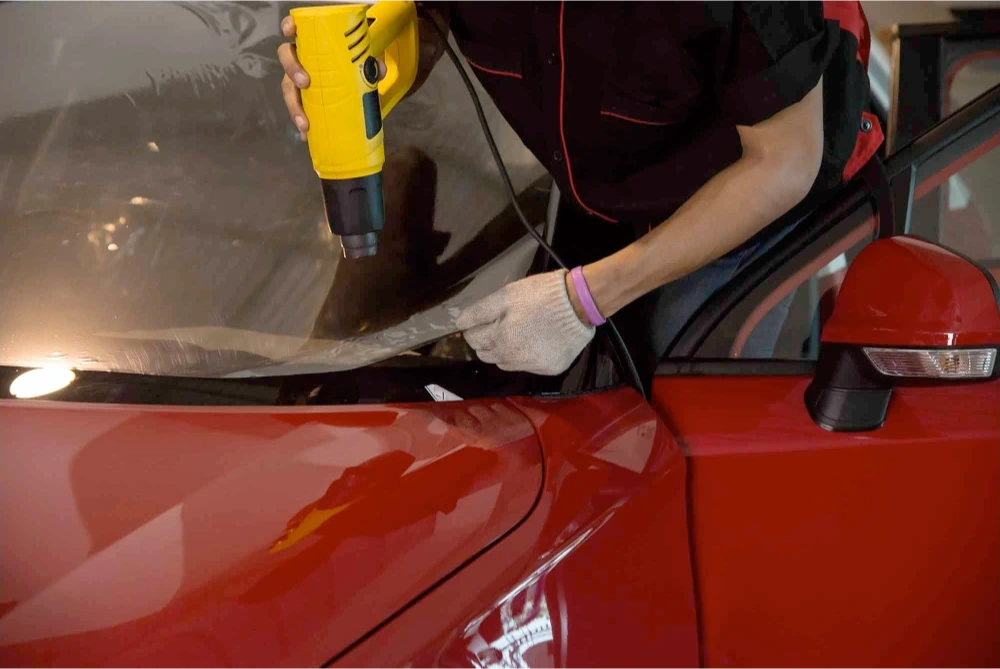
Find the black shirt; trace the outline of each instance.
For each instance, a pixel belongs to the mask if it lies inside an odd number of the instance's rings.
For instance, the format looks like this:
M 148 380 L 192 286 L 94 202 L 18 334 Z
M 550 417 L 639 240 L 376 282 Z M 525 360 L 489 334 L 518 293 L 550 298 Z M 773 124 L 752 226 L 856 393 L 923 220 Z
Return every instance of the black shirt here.
M 480 81 L 513 129 L 552 175 L 563 194 L 593 218 L 645 227 L 665 220 L 703 184 L 742 155 L 736 125 L 754 125 L 804 97 L 824 75 L 825 158 L 814 190 L 828 188 L 840 180 L 851 155 L 868 94 L 867 74 L 856 66 L 859 41 L 824 15 L 824 3 L 640 2 L 475 2 L 433 3 L 447 17 L 456 40 Z

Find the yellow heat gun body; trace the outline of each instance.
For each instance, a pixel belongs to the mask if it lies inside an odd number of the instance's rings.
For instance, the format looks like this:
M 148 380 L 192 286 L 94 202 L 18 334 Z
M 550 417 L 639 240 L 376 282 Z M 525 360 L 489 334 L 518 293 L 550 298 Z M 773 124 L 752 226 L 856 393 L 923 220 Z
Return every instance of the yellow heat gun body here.
M 382 170 L 385 159 L 382 124 L 384 119 L 412 86 L 416 76 L 419 54 L 417 18 L 414 2 L 383 0 L 372 5 L 344 4 L 292 9 L 291 14 L 296 25 L 296 49 L 299 60 L 310 77 L 310 85 L 301 91 L 304 110 L 309 120 L 308 145 L 313 165 L 321 181 L 327 216 L 332 232 L 340 237 L 345 257 L 353 258 L 370 256 L 376 253 L 385 217 L 382 189 Z M 377 58 L 382 56 L 386 65 L 386 76 L 379 82 Z

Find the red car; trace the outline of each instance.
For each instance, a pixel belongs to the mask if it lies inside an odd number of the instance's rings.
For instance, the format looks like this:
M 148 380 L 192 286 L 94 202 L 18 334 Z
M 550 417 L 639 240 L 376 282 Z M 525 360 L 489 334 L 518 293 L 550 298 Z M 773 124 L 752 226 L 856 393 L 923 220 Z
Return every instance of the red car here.
M 282 119 L 273 54 L 280 9 L 277 5 L 116 3 L 50 8 L 6 2 L 0 22 L 34 29 L 1 45 L 4 61 L 33 64 L 37 96 L 0 81 L 0 660 L 5 665 L 268 665 L 409 666 L 1000 665 L 1000 262 L 1000 207 L 994 170 L 1000 160 L 1000 87 L 995 86 L 945 117 L 917 127 L 891 112 L 887 192 L 854 181 L 718 293 L 692 318 L 640 389 L 630 384 L 614 348 L 599 336 L 569 372 L 553 379 L 506 373 L 476 361 L 450 327 L 454 310 L 541 263 L 484 163 L 476 122 L 427 112 L 435 96 L 465 95 L 447 62 L 386 123 L 399 172 L 386 171 L 389 224 L 380 257 L 368 265 L 338 263 L 304 149 Z M 545 216 L 548 183 L 513 137 L 498 133 L 528 209 Z M 742 359 L 740 353 L 756 322 L 795 291 L 773 359 Z M 945 62 L 959 63 L 978 28 L 952 26 L 933 39 Z M 987 240 L 953 251 L 939 243 L 965 224 Z M 897 36 L 903 70 L 929 33 Z

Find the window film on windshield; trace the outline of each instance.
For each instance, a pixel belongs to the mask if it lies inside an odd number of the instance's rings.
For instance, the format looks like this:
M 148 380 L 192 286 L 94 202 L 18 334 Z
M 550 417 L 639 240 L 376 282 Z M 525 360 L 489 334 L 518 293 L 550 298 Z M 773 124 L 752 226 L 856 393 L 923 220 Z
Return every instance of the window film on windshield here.
M 66 3 L 55 12 L 41 2 L 0 4 L 0 53 L 7 66 L 0 81 L 0 364 L 205 376 L 294 373 L 347 369 L 383 359 L 448 335 L 460 308 L 525 273 L 536 251 L 513 216 L 466 92 L 450 62 L 443 58 L 421 89 L 400 104 L 385 121 L 387 161 L 384 172 L 387 222 L 377 258 L 345 262 L 325 220 L 319 182 L 282 102 L 276 48 L 283 39 L 277 27 L 288 6 L 274 3 Z M 530 218 L 544 220 L 548 177 L 483 94 L 490 124 Z

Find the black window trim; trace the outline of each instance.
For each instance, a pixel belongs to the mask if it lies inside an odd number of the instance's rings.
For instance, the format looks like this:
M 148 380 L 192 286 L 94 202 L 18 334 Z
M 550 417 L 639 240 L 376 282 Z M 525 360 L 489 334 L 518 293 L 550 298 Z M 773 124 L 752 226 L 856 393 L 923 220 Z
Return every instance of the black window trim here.
M 872 198 L 868 187 L 856 177 L 801 220 L 814 219 L 807 224 L 799 225 L 775 246 L 773 250 L 749 265 L 739 276 L 717 292 L 695 313 L 668 348 L 655 371 L 656 376 L 708 373 L 719 375 L 757 375 L 806 373 L 811 367 L 798 360 L 773 360 L 705 359 L 696 357 L 700 348 L 726 317 L 769 276 L 780 271 L 789 275 L 822 250 L 810 255 L 807 250 L 825 236 L 847 234 L 858 224 L 854 216 Z M 995 86 L 894 153 L 885 162 L 896 205 L 896 234 L 907 232 L 906 224 L 915 188 L 1000 132 L 1000 86 Z
M 661 362 L 656 371 L 656 376 L 812 376 L 816 366 L 816 360 L 797 360 L 779 359 L 771 360 L 728 358 L 723 359 L 713 358 L 700 358 L 698 359 L 669 359 Z

